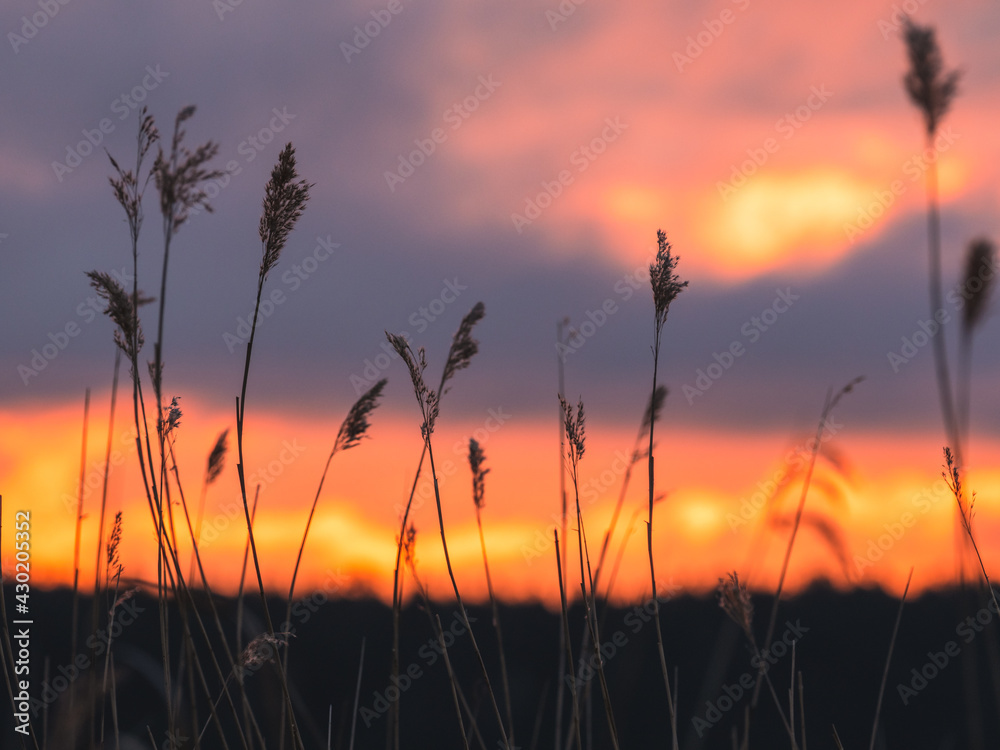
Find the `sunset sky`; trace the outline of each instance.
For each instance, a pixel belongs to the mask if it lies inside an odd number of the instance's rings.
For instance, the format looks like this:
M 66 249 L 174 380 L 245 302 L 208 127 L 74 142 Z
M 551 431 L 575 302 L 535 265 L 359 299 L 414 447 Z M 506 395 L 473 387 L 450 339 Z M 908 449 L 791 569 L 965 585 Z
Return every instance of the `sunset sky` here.
M 243 374 L 245 320 L 252 315 L 260 249 L 257 227 L 264 185 L 283 145 L 291 140 L 313 195 L 264 291 L 278 293 L 257 330 L 246 405 L 246 467 L 262 484 L 255 531 L 267 584 L 286 590 L 298 542 L 336 430 L 356 397 L 380 376 L 390 380 L 367 441 L 334 459 L 310 536 L 301 586 L 391 595 L 394 537 L 421 449 L 419 414 L 404 364 L 386 354 L 385 331 L 406 333 L 427 350 L 429 380 L 436 383 L 452 334 L 476 301 L 485 302 L 479 353 L 444 398 L 435 442 L 449 543 L 464 594 L 486 593 L 466 454 L 469 436 L 478 437 L 487 455 L 485 530 L 492 571 L 503 597 L 552 601 L 558 596 L 550 530 L 559 511 L 556 324 L 565 316 L 578 334 L 565 358 L 566 394 L 588 411 L 584 514 L 592 552 L 600 547 L 652 382 L 653 309 L 647 270 L 663 228 L 690 284 L 669 310 L 659 371 L 670 392 L 657 433 L 656 551 L 659 582 L 705 591 L 734 568 L 763 590 L 774 588 L 802 478 L 775 479 L 807 449 L 828 391 L 866 377 L 838 406 L 828 427 L 791 568 L 791 589 L 823 576 L 839 586 L 879 585 L 899 593 L 911 565 L 920 590 L 955 579 L 955 504 L 941 483 L 943 433 L 929 344 L 892 363 L 928 321 L 924 172 L 932 159 L 940 169 L 945 289 L 955 288 L 970 239 L 1000 236 L 1000 16 L 991 2 L 913 3 L 915 21 L 936 26 L 947 66 L 962 70 L 960 93 L 931 152 L 924 149 L 922 120 L 905 95 L 900 3 L 609 3 L 305 2 L 290 6 L 242 0 L 153 5 L 42 4 L 19 0 L 0 9 L 0 85 L 0 315 L 0 492 L 3 496 L 3 570 L 9 574 L 13 513 L 32 509 L 36 583 L 70 583 L 85 388 L 92 388 L 81 575 L 91 581 L 115 345 L 83 272 L 132 273 L 128 231 L 108 184 L 107 150 L 125 166 L 132 165 L 140 106 L 147 105 L 166 139 L 180 107 L 195 104 L 186 143 L 218 142 L 217 166 L 231 173 L 209 189 L 214 212 L 194 215 L 173 241 L 167 282 L 163 386 L 185 412 L 175 445 L 188 505 L 198 507 L 207 454 L 223 428 L 235 450 L 234 402 Z M 967 487 L 977 493 L 975 525 L 988 567 L 1000 563 L 1000 392 L 995 388 L 1000 324 L 991 309 L 975 341 Z M 155 544 L 132 441 L 131 394 L 124 369 L 113 442 L 120 456 L 109 480 L 108 516 L 124 511 L 124 575 L 155 581 Z M 232 449 L 223 476 L 207 492 L 204 552 L 213 586 L 231 592 L 239 582 L 246 532 Z M 449 596 L 433 498 L 416 508 L 419 569 L 436 593 Z M 150 186 L 140 247 L 139 287 L 154 296 L 161 286 L 162 238 L 155 189 Z M 615 595 L 632 600 L 649 593 L 641 513 L 628 541 Z M 646 492 L 644 462 L 636 468 L 612 550 L 616 553 Z M 948 302 L 946 331 L 954 369 L 959 309 Z M 156 305 L 143 308 L 147 360 L 153 357 Z M 764 510 L 746 510 L 758 491 L 768 497 Z

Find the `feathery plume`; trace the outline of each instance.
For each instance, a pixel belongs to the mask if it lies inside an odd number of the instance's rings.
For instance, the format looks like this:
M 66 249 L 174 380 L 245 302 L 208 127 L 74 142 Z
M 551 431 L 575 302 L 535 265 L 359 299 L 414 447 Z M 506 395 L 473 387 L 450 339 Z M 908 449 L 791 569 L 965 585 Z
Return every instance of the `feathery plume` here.
M 115 342 L 131 360 L 135 359 L 144 342 L 142 330 L 135 313 L 132 295 L 126 293 L 120 284 L 108 272 L 90 271 L 85 273 L 99 297 L 107 301 L 108 305 L 104 312 L 112 319 L 116 326 L 114 337 Z M 140 304 L 142 299 L 140 294 Z
M 965 497 L 959 469 L 950 448 L 944 447 L 944 455 L 947 469 L 941 474 L 955 498 L 962 518 L 964 529 L 972 537 L 972 522 L 974 514 L 974 508 L 976 497 L 974 492 L 971 501 L 967 501 Z
M 744 632 L 750 642 L 754 642 L 752 627 L 753 615 L 753 604 L 745 583 L 740 583 L 737 572 L 728 573 L 728 579 L 719 578 L 718 592 L 720 606 L 724 611 Z
M 923 114 L 927 134 L 930 138 L 935 134 L 938 126 L 950 107 L 951 102 L 957 92 L 960 75 L 959 71 L 944 72 L 944 66 L 940 50 L 936 40 L 934 28 L 916 25 L 908 17 L 905 22 L 905 39 L 910 67 L 904 78 L 905 87 L 912 101 Z
M 485 305 L 481 302 L 477 302 L 468 314 L 462 319 L 461 323 L 452 340 L 442 377 L 440 391 L 445 392 L 445 384 L 459 371 L 469 366 L 471 359 L 478 351 L 478 341 L 471 337 L 473 327 L 485 316 Z
M 138 173 L 128 170 L 123 170 L 115 159 L 106 151 L 109 159 L 118 177 L 108 177 L 116 199 L 126 212 L 128 222 L 134 238 L 137 238 L 142 222 L 142 210 L 141 206 L 144 190 L 153 172 L 148 172 L 140 188 Z M 159 133 L 145 106 L 140 111 L 140 127 L 138 135 L 137 160 L 137 170 L 141 168 L 141 164 L 154 143 L 159 140 Z
M 564 417 L 564 428 L 569 445 L 568 451 L 571 461 L 575 462 L 581 459 L 585 451 L 585 419 L 583 401 L 579 399 L 575 418 L 572 406 L 559 394 L 559 399 L 563 409 Z
M 263 279 L 276 263 L 291 231 L 302 213 L 309 196 L 309 191 L 312 186 L 303 180 L 297 180 L 295 149 L 289 142 L 281 152 L 266 187 L 262 214 L 259 225 L 259 233 L 263 246 L 263 255 L 259 275 Z
M 163 407 L 164 417 L 161 421 L 160 427 L 164 437 L 180 426 L 180 420 L 183 415 L 178 403 L 180 397 L 173 396 L 169 407 Z
M 416 560 L 415 556 L 416 550 L 417 530 L 411 522 L 407 529 L 403 545 L 404 553 L 404 558 L 406 565 L 412 569 Z
M 207 460 L 206 477 L 205 484 L 212 484 L 220 475 L 224 467 L 226 453 L 228 448 L 227 444 L 228 428 L 220 433 L 212 450 Z
M 121 540 L 122 532 L 122 512 L 119 510 L 116 514 L 114 519 L 112 531 L 106 546 L 107 553 L 106 558 L 108 568 L 113 569 L 120 570 L 121 566 L 118 551 Z
M 679 257 L 671 254 L 671 245 L 667 240 L 665 232 L 657 230 L 658 249 L 656 259 L 650 266 L 650 277 L 654 300 L 657 334 L 666 320 L 670 304 L 689 283 L 688 281 L 681 282 L 675 272 L 676 267 Z
M 204 183 L 225 175 L 224 171 L 207 168 L 207 163 L 218 154 L 218 144 L 210 141 L 197 147 L 193 152 L 183 145 L 185 132 L 182 126 L 195 112 L 195 106 L 188 106 L 180 110 L 175 120 L 174 132 L 169 155 L 160 150 L 154 163 L 152 171 L 160 197 L 160 209 L 171 234 L 176 232 L 188 217 L 193 208 L 204 208 L 208 213 L 212 211 L 204 187 Z
M 393 334 L 386 331 L 386 337 L 396 352 L 400 355 L 407 367 L 418 399 L 422 400 L 427 388 L 423 379 L 423 373 L 427 366 L 424 347 L 420 347 L 415 354 L 406 336 Z
M 485 455 L 478 441 L 470 437 L 469 444 L 469 462 L 472 473 L 473 481 L 473 497 L 475 505 L 480 510 L 484 504 L 484 485 L 485 475 L 491 470 L 482 468 L 485 461 Z
M 404 362 L 409 370 L 415 393 L 424 418 L 421 428 L 422 435 L 426 438 L 432 433 L 438 415 L 441 395 L 447 391 L 446 384 L 457 372 L 469 366 L 471 359 L 478 351 L 478 342 L 471 337 L 472 328 L 485 316 L 485 308 L 483 302 L 478 302 L 464 318 L 453 337 L 439 387 L 437 391 L 427 388 L 423 375 L 426 368 L 426 356 L 423 347 L 414 352 L 406 336 L 386 332 L 387 339 Z
M 114 612 L 117 608 L 117 607 L 134 597 L 141 590 L 137 585 L 120 594 L 112 605 L 108 612 L 109 616 L 113 616 Z
M 237 665 L 247 671 L 252 671 L 273 657 L 279 646 L 288 644 L 288 639 L 295 634 L 288 631 L 282 631 L 274 634 L 266 633 L 260 635 L 253 639 L 239 656 Z
M 370 415 L 378 405 L 378 401 L 388 380 L 383 378 L 361 396 L 353 405 L 341 426 L 336 439 L 333 451 L 344 450 L 355 447 L 366 434 L 370 426 L 368 419 Z
M 438 412 L 438 401 L 435 393 L 426 386 L 423 375 L 427 367 L 425 351 L 422 346 L 414 352 L 406 336 L 385 332 L 386 336 L 392 346 L 407 366 L 416 397 L 424 419 L 421 426 L 421 432 L 425 438 L 433 432 L 434 425 Z
M 988 238 L 979 238 L 970 243 L 966 259 L 965 276 L 962 288 L 963 296 L 968 299 L 963 311 L 963 328 L 968 335 L 982 321 L 993 288 L 996 271 L 996 247 Z
M 658 419 L 668 393 L 668 388 L 664 385 L 659 385 L 652 394 L 645 411 L 641 425 L 640 432 L 640 436 L 646 436 L 650 428 Z

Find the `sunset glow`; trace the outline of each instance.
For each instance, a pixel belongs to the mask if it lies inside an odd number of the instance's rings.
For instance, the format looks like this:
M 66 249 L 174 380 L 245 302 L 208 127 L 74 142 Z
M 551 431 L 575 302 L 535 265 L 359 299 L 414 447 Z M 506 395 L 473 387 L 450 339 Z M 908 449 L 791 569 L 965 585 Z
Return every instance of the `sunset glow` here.
M 955 500 L 942 481 L 933 436 L 893 437 L 849 433 L 833 437 L 838 464 L 819 458 L 787 588 L 795 592 L 819 576 L 839 587 L 875 585 L 899 592 L 912 565 L 918 590 L 947 585 L 956 570 L 954 542 Z M 657 464 L 666 498 L 657 504 L 656 552 L 665 582 L 704 593 L 727 571 L 736 570 L 764 591 L 775 585 L 802 481 L 781 478 L 782 461 L 808 443 L 790 442 L 790 435 L 674 430 L 666 426 L 657 441 L 664 456 Z M 337 586 L 339 591 L 390 596 L 399 516 L 419 453 L 419 432 L 406 419 L 392 417 L 375 422 L 372 439 L 334 459 L 309 537 L 298 588 Z M 483 441 L 488 469 L 484 530 L 495 585 L 502 597 L 514 601 L 538 599 L 553 607 L 558 600 L 551 533 L 559 525 L 558 481 L 551 425 L 513 420 Z M 0 461 L 8 468 L 3 523 L 30 500 L 35 522 L 49 540 L 35 552 L 36 577 L 50 586 L 72 584 L 74 523 L 81 408 L 69 405 L 41 413 L 5 412 Z M 247 472 L 261 483 L 254 535 L 269 589 L 286 592 L 307 513 L 336 427 L 314 420 L 248 413 Z M 466 435 L 443 422 L 435 437 L 449 547 L 463 590 L 473 599 L 485 597 L 485 581 L 472 501 Z M 127 580 L 155 582 L 155 550 L 147 543 L 152 525 L 125 421 L 119 422 L 109 482 L 107 518 L 121 509 L 125 518 L 122 552 Z M 209 489 L 202 530 L 201 554 L 213 589 L 232 594 L 239 585 L 247 528 L 230 455 L 220 480 Z M 587 454 L 581 466 L 581 501 L 594 563 L 618 496 L 633 435 L 595 421 L 590 427 Z M 649 591 L 644 539 L 644 461 L 636 469 L 610 550 L 611 563 L 624 536 L 631 534 L 614 592 L 616 600 L 633 601 Z M 448 591 L 431 487 L 425 480 L 419 486 L 411 517 L 418 530 L 418 572 L 441 597 Z M 200 466 L 228 416 L 189 400 L 175 446 L 180 465 Z M 92 580 L 105 431 L 92 423 L 84 505 L 81 580 Z M 977 494 L 975 526 L 988 566 L 1000 548 L 1000 516 L 992 499 L 1000 495 L 1000 470 L 977 470 L 967 483 Z M 202 477 L 193 468 L 181 475 L 193 519 Z M 809 528 L 811 518 L 826 518 L 843 544 L 840 550 Z M 182 538 L 187 538 L 179 502 L 174 516 Z M 180 542 L 181 561 L 190 560 L 190 542 Z M 985 442 L 980 449 L 985 456 L 1000 446 Z M 721 456 L 725 456 L 726 473 L 716 471 Z

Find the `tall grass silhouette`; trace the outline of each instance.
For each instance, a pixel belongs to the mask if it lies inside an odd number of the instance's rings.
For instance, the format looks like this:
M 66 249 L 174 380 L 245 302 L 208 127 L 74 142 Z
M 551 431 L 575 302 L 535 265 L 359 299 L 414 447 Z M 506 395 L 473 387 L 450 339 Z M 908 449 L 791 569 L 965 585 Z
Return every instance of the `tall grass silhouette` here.
M 286 594 L 269 601 L 265 578 L 275 575 L 258 548 L 255 525 L 260 489 L 246 476 L 249 381 L 264 290 L 309 202 L 314 186 L 301 176 L 293 144 L 283 147 L 266 183 L 257 230 L 261 242 L 254 305 L 233 424 L 219 433 L 204 465 L 196 512 L 190 509 L 175 445 L 184 421 L 180 396 L 169 395 L 164 340 L 170 254 L 180 250 L 178 234 L 194 209 L 210 209 L 206 184 L 224 173 L 211 165 L 219 150 L 213 140 L 190 149 L 184 129 L 196 110 L 186 106 L 176 115 L 169 143 L 164 144 L 151 114 L 141 111 L 132 166 L 126 168 L 110 154 L 112 195 L 125 212 L 133 273 L 131 290 L 103 270 L 88 271 L 86 281 L 105 304 L 114 343 L 109 424 L 97 525 L 91 629 L 106 628 L 98 667 L 68 691 L 53 729 L 32 719 L 25 744 L 35 748 L 117 748 L 123 745 L 113 626 L 131 600 L 145 592 L 156 597 L 159 703 L 147 709 L 178 747 L 306 750 L 308 726 L 296 694 L 289 653 L 330 645 L 298 642 L 282 623 L 291 624 L 299 577 L 316 545 L 310 536 L 336 455 L 363 443 L 388 382 L 380 378 L 352 404 L 337 430 L 313 495 L 303 499 L 304 524 Z M 537 747 L 543 717 L 554 725 L 553 749 L 627 748 L 628 731 L 602 639 L 618 572 L 630 536 L 644 515 L 652 622 L 642 663 L 659 672 L 655 696 L 662 742 L 680 750 L 681 714 L 695 700 L 671 662 L 685 645 L 673 635 L 661 596 L 654 514 L 669 467 L 657 463 L 657 435 L 668 395 L 663 334 L 671 307 L 690 283 L 677 275 L 678 259 L 664 231 L 658 229 L 656 259 L 649 265 L 649 299 L 653 311 L 652 382 L 610 519 L 593 562 L 581 495 L 588 428 L 583 399 L 567 401 L 562 356 L 557 363 L 559 418 L 559 514 L 552 535 L 558 602 L 559 630 L 550 647 L 557 685 L 552 702 L 539 705 L 531 745 Z M 447 690 L 436 705 L 456 723 L 433 740 L 518 750 L 515 740 L 529 735 L 517 710 L 516 661 L 505 646 L 502 613 L 486 543 L 487 455 L 476 438 L 468 441 L 471 494 L 493 633 L 484 639 L 485 625 L 475 629 L 456 576 L 433 442 L 442 403 L 457 374 L 471 365 L 481 347 L 474 335 L 486 312 L 481 301 L 464 316 L 451 340 L 436 387 L 427 378 L 427 354 L 404 336 L 386 331 L 387 340 L 406 368 L 419 413 L 420 455 L 396 535 L 391 608 L 391 639 L 384 678 L 398 689 L 387 711 L 385 746 L 397 750 L 422 740 L 407 733 L 400 688 L 405 578 L 408 574 L 447 673 Z M 804 682 L 793 641 L 790 685 L 768 671 L 763 657 L 771 651 L 798 534 L 803 525 L 824 429 L 834 410 L 862 379 L 857 378 L 825 395 L 764 628 L 755 616 L 754 597 L 737 570 L 718 580 L 718 607 L 737 627 L 751 660 L 753 691 L 732 723 L 732 747 L 748 750 L 764 710 L 773 711 L 792 750 L 807 750 Z M 984 236 L 969 243 L 960 290 L 965 300 L 954 381 L 943 326 L 933 338 L 935 376 L 946 441 L 943 476 L 954 499 L 962 535 L 977 558 L 987 604 L 1000 609 L 974 528 L 975 494 L 967 491 L 965 474 L 971 421 L 973 340 L 984 319 L 997 260 L 994 243 Z M 203 556 L 203 523 L 208 490 L 222 480 L 232 428 L 235 439 L 236 468 L 246 536 L 234 626 L 211 585 Z M 933 30 L 907 21 L 904 36 L 909 65 L 904 88 L 923 117 L 925 144 L 930 149 L 957 92 L 958 73 L 946 72 Z M 462 673 L 460 650 L 447 643 L 436 598 L 418 571 L 413 510 L 419 481 L 429 479 L 450 593 L 474 658 L 474 678 Z M 129 367 L 136 457 L 151 528 L 109 505 L 108 481 L 121 361 Z M 154 185 L 163 235 L 157 299 L 146 298 L 139 288 L 138 251 L 149 184 Z M 931 160 L 926 176 L 929 295 L 932 319 L 945 303 L 937 167 Z M 84 480 L 91 406 L 89 388 L 85 397 L 78 506 L 75 513 L 69 647 L 75 658 L 79 649 L 82 541 Z M 130 587 L 121 555 L 123 537 L 132 534 L 155 541 L 156 581 Z M 880 685 L 874 694 L 870 750 L 878 745 L 883 706 L 913 573 L 911 569 L 892 627 Z M 11 702 L 16 701 L 11 669 L 15 659 L 5 599 L 0 589 L 0 658 Z M 353 689 L 349 747 L 354 748 L 369 634 L 364 635 L 355 673 L 342 676 Z M 645 496 L 622 534 L 618 532 L 634 469 L 646 459 Z M 140 360 L 146 341 L 139 308 L 156 302 L 156 319 L 152 358 L 144 367 Z M 264 624 L 256 627 L 247 611 L 244 587 L 251 565 Z M 582 675 L 592 663 L 604 713 L 592 711 L 591 681 Z M 567 318 L 556 325 L 557 346 L 574 335 Z M 247 688 L 250 678 L 266 682 L 272 691 L 258 695 Z M 332 745 L 332 703 L 327 721 L 327 749 Z M 275 605 L 285 612 L 276 629 L 271 610 Z M 577 560 L 571 564 L 568 551 L 574 531 Z M 495 638 L 497 671 L 487 648 Z M 610 557 L 616 537 L 620 548 L 612 565 Z M 153 747 L 164 744 L 147 728 Z M 583 626 L 575 639 L 571 622 Z M 758 701 L 764 688 L 772 700 Z M 843 747 L 834 726 L 833 742 Z

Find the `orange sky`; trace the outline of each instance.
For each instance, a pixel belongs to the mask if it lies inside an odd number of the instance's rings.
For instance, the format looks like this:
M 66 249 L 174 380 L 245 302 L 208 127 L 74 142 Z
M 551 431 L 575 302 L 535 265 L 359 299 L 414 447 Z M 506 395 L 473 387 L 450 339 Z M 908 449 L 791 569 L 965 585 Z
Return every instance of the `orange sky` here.
M 857 433 L 835 417 L 823 443 L 833 460 L 820 459 L 806 513 L 819 512 L 842 536 L 847 571 L 822 536 L 809 524 L 799 532 L 787 587 L 794 591 L 818 575 L 842 585 L 880 585 L 898 593 L 912 564 L 917 590 L 952 582 L 954 501 L 939 480 L 941 460 L 934 435 Z M 779 519 L 792 511 L 801 486 L 796 479 L 781 481 L 782 460 L 806 455 L 807 435 L 698 431 L 680 434 L 668 426 L 658 431 L 658 489 L 668 495 L 657 507 L 654 526 L 658 581 L 702 591 L 712 588 L 719 577 L 734 568 L 758 588 L 774 587 L 789 527 L 767 521 L 769 507 Z M 466 457 L 467 436 L 478 436 L 487 456 L 485 532 L 494 580 L 500 595 L 511 600 L 542 599 L 552 605 L 558 595 L 550 534 L 559 510 L 554 426 L 548 420 L 518 418 L 497 407 L 480 422 L 454 427 L 444 412 L 434 438 L 450 549 L 462 592 L 472 600 L 484 595 L 485 588 Z M 298 591 L 315 586 L 390 594 L 398 504 L 404 501 L 421 448 L 416 423 L 374 413 L 372 439 L 334 459 L 308 543 Z M 3 522 L 10 529 L 16 509 L 32 509 L 34 581 L 40 584 L 71 583 L 82 408 L 79 404 L 44 410 L 4 410 L 0 464 L 5 480 Z M 262 483 L 255 533 L 266 585 L 285 591 L 312 496 L 338 424 L 256 413 L 248 406 L 247 466 Z M 213 588 L 232 593 L 238 581 L 246 534 L 235 469 L 235 439 L 223 474 L 207 494 L 202 550 Z M 634 436 L 594 420 L 587 425 L 587 451 L 581 464 L 584 517 L 594 561 L 613 508 Z M 151 522 L 127 432 L 119 431 L 109 490 L 108 523 L 119 508 L 125 516 L 121 556 L 126 576 L 155 581 Z M 186 495 L 194 514 L 207 453 L 229 417 L 192 399 L 181 399 L 184 412 L 177 447 Z M 84 503 L 82 581 L 92 581 L 107 394 L 94 394 L 87 479 L 94 486 Z M 1000 514 L 996 507 L 1000 470 L 972 470 L 967 486 L 979 494 L 975 525 L 988 567 L 999 562 Z M 449 596 L 432 496 L 415 504 L 420 574 L 440 596 Z M 625 555 L 615 595 L 631 601 L 649 590 L 641 513 Z M 621 540 L 634 509 L 644 507 L 645 467 L 642 463 L 631 486 L 616 539 Z M 754 493 L 776 479 L 783 488 L 764 505 Z M 975 455 L 993 455 L 999 446 L 983 440 L 973 442 Z M 12 570 L 9 542 L 2 557 L 5 571 Z

